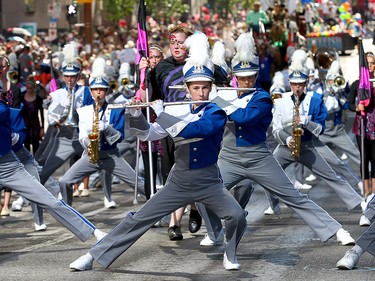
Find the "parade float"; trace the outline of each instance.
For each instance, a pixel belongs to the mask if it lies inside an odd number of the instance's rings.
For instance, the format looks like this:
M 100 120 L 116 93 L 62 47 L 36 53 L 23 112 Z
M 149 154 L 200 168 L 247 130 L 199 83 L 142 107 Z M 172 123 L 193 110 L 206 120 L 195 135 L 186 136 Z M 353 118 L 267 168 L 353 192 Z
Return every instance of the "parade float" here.
M 358 42 L 358 38 L 362 33 L 362 22 L 361 15 L 358 13 L 352 16 L 352 9 L 349 2 L 343 2 L 338 8 L 338 19 L 331 24 L 327 24 L 327 22 L 317 20 L 314 24 L 312 32 L 306 33 L 306 43 L 308 48 L 314 51 L 320 48 L 330 48 L 342 53 L 345 53 L 346 50 L 352 50 Z

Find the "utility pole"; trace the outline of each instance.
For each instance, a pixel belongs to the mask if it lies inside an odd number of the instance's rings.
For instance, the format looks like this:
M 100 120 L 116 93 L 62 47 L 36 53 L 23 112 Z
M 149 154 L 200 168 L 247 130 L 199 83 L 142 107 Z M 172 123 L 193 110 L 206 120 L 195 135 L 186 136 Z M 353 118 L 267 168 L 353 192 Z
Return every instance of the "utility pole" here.
M 82 4 L 83 4 L 83 20 L 84 24 L 85 46 L 87 51 L 91 53 L 92 49 L 93 37 L 93 33 L 92 14 L 92 0 L 77 0 L 77 3 Z

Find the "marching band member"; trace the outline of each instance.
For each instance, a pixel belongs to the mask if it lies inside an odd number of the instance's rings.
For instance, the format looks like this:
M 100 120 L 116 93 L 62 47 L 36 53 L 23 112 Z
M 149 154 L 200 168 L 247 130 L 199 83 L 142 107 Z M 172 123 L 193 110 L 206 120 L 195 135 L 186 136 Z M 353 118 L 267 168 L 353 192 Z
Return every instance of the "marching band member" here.
M 98 241 L 106 234 L 98 229 L 90 222 L 75 210 L 69 206 L 62 200 L 58 200 L 46 189 L 40 184 L 36 178 L 28 173 L 12 149 L 12 144 L 16 144 L 20 139 L 19 134 L 12 134 L 11 127 L 11 115 L 9 105 L 4 96 L 0 95 L 0 180 L 0 187 L 7 187 L 16 192 L 21 196 L 33 203 L 44 209 L 60 223 L 69 230 L 82 241 L 86 241 L 92 234 L 96 237 Z
M 87 270 L 92 268 L 94 259 L 107 268 L 154 224 L 164 216 L 191 202 L 201 202 L 225 220 L 227 228 L 226 243 L 223 265 L 226 270 L 236 270 L 240 267 L 236 258 L 236 248 L 246 228 L 246 213 L 224 187 L 220 178 L 220 173 L 216 164 L 226 120 L 225 112 L 212 103 L 198 103 L 207 100 L 212 87 L 213 75 L 213 65 L 208 56 L 208 40 L 204 34 L 197 34 L 189 38 L 191 44 L 190 55 L 183 69 L 184 81 L 193 101 L 199 102 L 193 105 L 179 106 L 173 110 L 179 116 L 174 116 L 164 112 L 162 100 L 154 101 L 151 105 L 158 117 L 155 123 L 149 124 L 141 113 L 140 109 L 130 111 L 131 116 L 130 123 L 133 131 L 142 139 L 152 140 L 162 138 L 169 134 L 174 139 L 176 146 L 175 156 L 176 162 L 171 171 L 165 186 L 146 202 L 141 209 L 134 213 L 128 214 L 123 221 L 110 232 L 106 239 L 97 244 L 85 255 L 81 257 L 71 264 L 70 268 L 77 270 Z
M 218 165 L 220 169 L 225 187 L 229 190 L 236 184 L 244 179 L 251 179 L 281 200 L 301 217 L 316 233 L 322 241 L 326 241 L 336 233 L 338 241 L 345 245 L 354 241 L 340 224 L 331 217 L 327 213 L 304 194 L 295 189 L 292 183 L 270 151 L 266 143 L 266 131 L 272 120 L 272 100 L 269 94 L 261 88 L 256 88 L 252 90 L 239 90 L 237 95 L 236 91 L 219 91 L 213 102 L 218 104 L 228 114 L 228 120 L 225 128 L 223 142 L 219 157 Z M 257 85 L 256 81 L 259 68 L 258 58 L 254 53 L 254 40 L 251 33 L 245 33 L 240 35 L 235 44 L 237 52 L 232 61 L 232 72 L 236 76 L 239 86 L 243 88 L 251 88 Z M 211 245 L 217 245 L 222 243 L 220 233 L 222 228 L 220 219 L 205 205 L 206 209 L 199 205 L 199 210 L 205 220 L 206 226 L 211 224 L 210 229 L 214 230 L 214 234 L 210 232 L 204 240 L 212 240 Z M 235 97 L 228 98 L 231 92 L 235 92 Z M 227 226 L 225 231 L 231 231 Z
M 109 173 L 115 175 L 128 184 L 131 188 L 135 188 L 135 172 L 132 168 L 121 155 L 117 147 L 117 143 L 121 142 L 124 137 L 124 109 L 108 109 L 105 100 L 106 94 L 109 88 L 109 79 L 105 72 L 105 60 L 102 58 L 97 58 L 94 62 L 93 67 L 93 71 L 90 76 L 89 82 L 92 98 L 95 102 L 95 105 L 84 106 L 77 109 L 79 117 L 79 140 L 84 149 L 84 152 L 79 160 L 73 164 L 60 180 L 60 187 L 63 198 L 70 206 L 73 200 L 72 192 L 73 194 L 72 184 L 82 181 L 86 177 L 97 171 L 104 170 Z M 104 189 L 105 195 L 104 201 L 108 201 L 107 205 L 112 202 L 110 187 L 109 190 Z M 140 190 L 143 190 L 143 181 L 139 178 Z M 94 134 L 97 134 L 93 140 Z M 112 186 L 109 183 L 108 187 Z
M 43 185 L 50 176 L 72 156 L 75 155 L 81 156 L 83 149 L 78 139 L 78 118 L 76 109 L 85 105 L 89 105 L 93 103 L 89 88 L 85 86 L 81 86 L 77 84 L 80 76 L 81 68 L 81 64 L 78 59 L 78 52 L 75 43 L 73 42 L 66 45 L 63 50 L 64 58 L 62 65 L 63 78 L 66 84 L 66 86 L 51 93 L 52 102 L 48 109 L 47 118 L 50 126 L 58 126 L 58 132 L 55 137 L 53 146 L 40 173 L 40 180 Z
M 308 70 L 305 64 L 307 57 L 306 51 L 301 50 L 296 50 L 292 58 L 292 62 L 289 68 L 290 73 L 289 78 L 292 92 L 288 94 L 284 94 L 283 98 L 275 100 L 275 110 L 273 116 L 273 134 L 280 144 L 273 153 L 275 157 L 283 169 L 287 168 L 291 163 L 298 162 L 309 168 L 314 173 L 322 178 L 336 193 L 345 204 L 348 210 L 352 210 L 363 202 L 361 197 L 357 193 L 346 181 L 339 177 L 323 157 L 321 151 L 327 150 L 326 155 L 332 153 L 328 147 L 321 142 L 318 138 L 324 131 L 327 112 L 322 99 L 314 95 L 305 95 L 305 89 L 308 79 Z M 346 231 L 346 238 L 341 240 L 342 244 L 349 244 L 355 242 Z M 303 135 L 298 134 L 297 130 L 303 130 Z M 336 237 L 340 240 L 339 233 Z

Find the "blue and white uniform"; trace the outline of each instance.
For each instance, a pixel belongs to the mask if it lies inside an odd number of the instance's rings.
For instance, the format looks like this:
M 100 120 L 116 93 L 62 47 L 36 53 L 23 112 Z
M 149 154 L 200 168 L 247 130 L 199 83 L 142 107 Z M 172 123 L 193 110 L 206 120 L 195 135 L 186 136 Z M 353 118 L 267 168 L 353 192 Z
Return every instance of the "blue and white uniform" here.
M 165 186 L 146 202 L 144 206 L 134 214 L 128 214 L 122 222 L 118 225 L 99 243 L 90 250 L 90 254 L 104 267 L 108 267 L 155 223 L 175 210 L 192 202 L 201 202 L 221 218 L 225 219 L 226 228 L 231 230 L 226 233 L 226 253 L 229 260 L 234 260 L 237 246 L 246 228 L 246 213 L 238 204 L 232 196 L 223 186 L 219 170 L 216 164 L 221 144 L 224 125 L 226 121 L 225 113 L 213 104 L 199 106 L 195 111 L 183 111 L 180 105 L 179 113 L 187 113 L 183 116 L 176 117 L 164 112 L 160 114 L 155 123 L 148 124 L 143 116 L 130 118 L 130 126 L 139 129 L 131 130 L 143 140 L 155 140 L 170 135 L 174 139 L 176 147 L 175 156 L 176 161 L 170 173 Z
M 93 125 L 94 105 L 85 106 L 77 109 L 79 117 L 79 140 L 84 149 L 82 156 L 78 161 L 73 164 L 60 180 L 60 187 L 63 198 L 70 206 L 73 201 L 73 191 L 72 184 L 80 182 L 86 177 L 98 171 L 103 170 L 111 174 L 115 175 L 128 184 L 131 188 L 135 188 L 135 184 L 136 175 L 134 170 L 125 160 L 120 153 L 116 145 L 124 139 L 124 109 L 109 109 L 106 103 L 99 109 L 99 118 L 105 125 L 105 129 L 100 132 L 100 141 L 99 158 L 97 163 L 91 163 L 87 150 L 90 143 L 87 135 L 92 132 Z M 105 195 L 108 201 L 111 202 L 111 190 L 104 189 Z M 143 181 L 139 179 L 139 187 L 142 191 L 144 186 Z M 112 185 L 107 183 L 109 189 Z
M 94 233 L 95 226 L 86 219 L 75 210 L 70 207 L 63 201 L 58 200 L 39 183 L 37 179 L 29 174 L 12 150 L 12 143 L 10 121 L 10 111 L 9 107 L 4 101 L 0 101 L 0 181 L 0 188 L 4 187 L 8 187 L 31 202 L 33 202 L 49 212 L 55 219 L 67 228 L 81 240 L 84 241 L 88 239 L 90 235 Z
M 58 126 L 58 131 L 54 140 L 53 146 L 40 173 L 40 180 L 43 185 L 46 182 L 48 178 L 72 156 L 75 155 L 81 156 L 83 149 L 78 138 L 79 134 L 78 127 L 78 115 L 76 111 L 80 107 L 92 104 L 94 103 L 89 88 L 85 86 L 76 85 L 73 90 L 74 102 L 73 119 L 77 122 L 77 126 L 73 126 L 63 125 L 68 116 L 71 105 L 71 99 L 67 88 L 61 88 L 50 94 L 52 98 L 52 102 L 48 109 L 47 118 L 50 126 Z

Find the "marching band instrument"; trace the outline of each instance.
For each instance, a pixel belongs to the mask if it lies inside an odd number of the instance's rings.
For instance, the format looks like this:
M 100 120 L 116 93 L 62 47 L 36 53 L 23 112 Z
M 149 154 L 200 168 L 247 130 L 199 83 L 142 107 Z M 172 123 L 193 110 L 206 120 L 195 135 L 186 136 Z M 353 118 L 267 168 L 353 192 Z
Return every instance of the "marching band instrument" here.
M 126 85 L 130 84 L 130 80 L 128 78 L 124 78 L 122 79 L 121 80 L 121 85 L 127 86 Z
M 109 109 L 124 108 L 143 108 L 150 107 L 151 105 L 150 101 L 149 103 L 145 103 L 135 104 L 127 103 L 109 104 L 108 107 Z M 164 102 L 163 105 L 164 106 L 187 105 L 185 104 L 202 104 L 211 103 L 211 101 L 207 100 L 205 101 L 186 101 L 168 102 Z
M 319 70 L 323 70 L 328 71 L 333 61 L 336 60 L 336 53 L 333 49 L 329 48 L 319 48 L 316 52 L 314 56 L 317 67 L 318 65 Z
M 118 85 L 116 81 L 115 80 L 111 80 L 109 83 L 109 86 L 114 92 L 117 91 Z
M 293 143 L 291 148 L 291 156 L 296 160 L 300 156 L 301 136 L 303 135 L 304 131 L 298 121 L 297 123 L 296 120 L 297 118 L 299 122 L 299 116 L 300 118 L 299 111 L 299 98 L 298 94 L 296 95 L 295 96 L 295 102 L 293 115 L 292 128 L 292 135 Z
M 95 103 L 95 104 L 93 120 L 92 131 L 88 136 L 90 143 L 88 147 L 89 162 L 94 164 L 98 162 L 99 156 L 99 144 L 100 140 L 99 119 L 99 104 L 97 99 Z
M 334 80 L 334 84 L 338 89 L 339 87 L 339 89 L 344 87 L 346 83 L 346 81 L 344 77 L 340 75 L 341 76 L 337 76 Z
M 75 105 L 75 95 L 74 91 L 71 91 L 68 86 L 68 91 L 70 95 L 70 106 L 68 115 L 66 119 L 62 124 L 62 125 L 67 126 L 73 127 L 77 127 L 78 125 L 77 121 L 75 119 L 75 115 L 74 117 L 75 111 L 74 113 Z
M 20 77 L 19 72 L 17 71 L 11 71 L 13 72 L 9 72 L 8 71 L 7 76 L 11 83 L 17 83 Z

